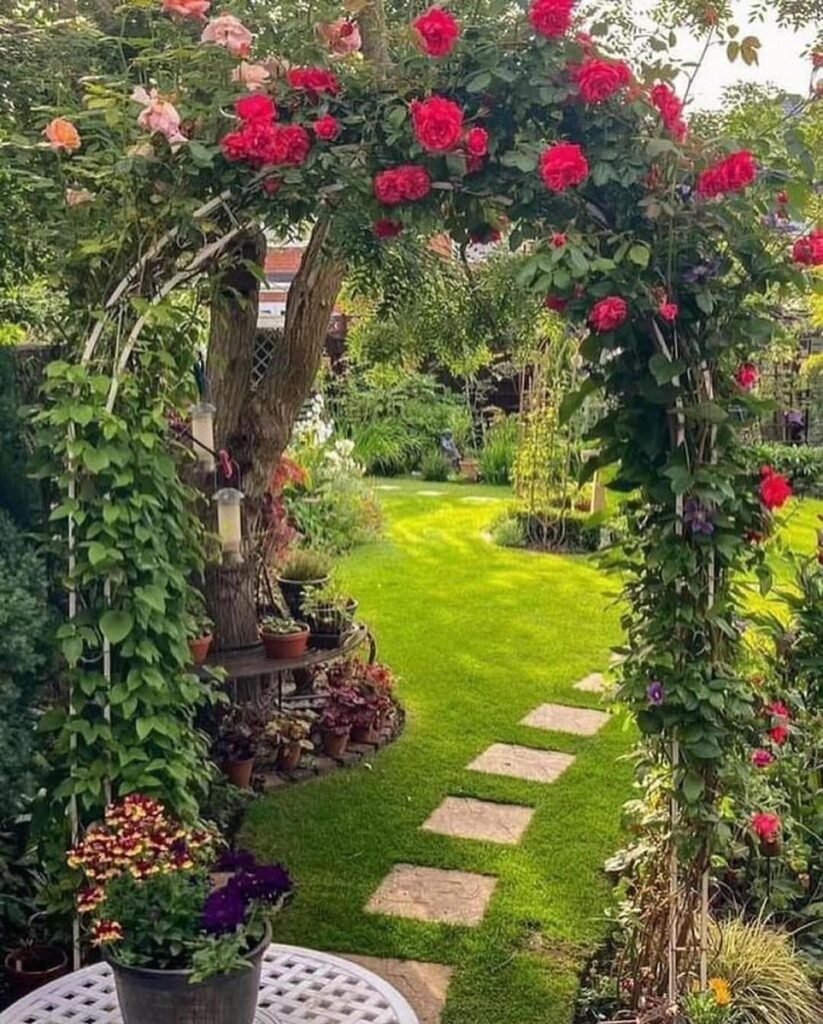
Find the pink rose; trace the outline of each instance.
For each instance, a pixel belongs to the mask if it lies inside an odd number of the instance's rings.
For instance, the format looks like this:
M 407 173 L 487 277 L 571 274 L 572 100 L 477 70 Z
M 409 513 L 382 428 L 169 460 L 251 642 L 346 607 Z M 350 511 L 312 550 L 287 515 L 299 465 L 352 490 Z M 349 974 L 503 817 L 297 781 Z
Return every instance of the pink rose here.
M 52 149 L 58 152 L 63 151 L 71 153 L 80 148 L 81 140 L 78 132 L 72 121 L 59 117 L 52 120 L 46 127 L 43 133 Z
M 768 767 L 774 762 L 775 758 L 773 754 L 769 751 L 764 749 L 757 749 L 752 752 L 751 759 L 753 765 L 758 768 L 764 768 Z
M 318 32 L 334 56 L 345 56 L 360 51 L 362 44 L 361 36 L 357 22 L 341 19 L 331 23 L 317 25 Z
M 182 18 L 189 18 L 201 20 L 205 20 L 206 15 L 211 5 L 210 0 L 163 0 L 162 7 L 163 12 Z
M 232 81 L 243 85 L 250 91 L 254 91 L 260 89 L 271 77 L 270 71 L 262 64 L 249 63 L 245 61 L 241 61 L 232 71 Z
M 249 54 L 253 40 L 253 35 L 234 15 L 225 14 L 213 19 L 206 25 L 201 36 L 201 43 L 217 45 L 225 48 L 234 56 L 245 59 Z
M 157 133 L 162 134 L 174 150 L 188 140 L 180 130 L 181 121 L 180 116 L 173 104 L 161 97 L 155 88 L 148 92 L 142 87 L 136 87 L 131 96 L 132 100 L 143 105 L 143 109 L 137 119 L 138 124 L 152 134 Z

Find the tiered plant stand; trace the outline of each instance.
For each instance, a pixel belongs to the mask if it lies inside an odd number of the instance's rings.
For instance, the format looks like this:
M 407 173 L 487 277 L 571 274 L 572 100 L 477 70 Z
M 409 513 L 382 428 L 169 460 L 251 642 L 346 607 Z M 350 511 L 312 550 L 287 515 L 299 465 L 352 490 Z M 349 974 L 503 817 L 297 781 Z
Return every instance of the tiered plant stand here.
M 410 1024 L 420 1024 L 419 1019 L 403 996 L 385 981 L 366 969 L 339 957 L 287 945 L 271 944 L 264 957 L 256 1024 Z M 0 1024 L 121 1024 L 112 972 L 106 964 L 100 963 L 65 976 L 20 1000 L 0 1015 Z

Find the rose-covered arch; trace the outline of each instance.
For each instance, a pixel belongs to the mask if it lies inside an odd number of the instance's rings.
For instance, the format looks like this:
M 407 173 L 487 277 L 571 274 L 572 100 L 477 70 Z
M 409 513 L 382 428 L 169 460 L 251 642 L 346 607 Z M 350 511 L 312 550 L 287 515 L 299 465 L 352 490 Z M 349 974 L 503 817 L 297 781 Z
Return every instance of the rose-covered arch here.
M 156 789 L 190 812 L 196 768 L 177 755 L 181 739 L 198 750 L 183 642 L 156 624 L 181 612 L 189 568 L 166 550 L 160 583 L 142 580 L 138 553 L 124 544 L 135 523 L 104 511 L 124 498 L 124 465 L 139 464 L 141 485 L 156 498 L 160 483 L 168 491 L 161 512 L 182 533 L 191 522 L 173 464 L 156 480 L 146 461 L 164 440 L 164 412 L 177 401 L 185 348 L 162 340 L 175 319 L 167 288 L 208 268 L 246 224 L 359 223 L 382 246 L 405 230 L 447 230 L 458 240 L 506 227 L 510 245 L 530 247 L 524 278 L 559 315 L 590 330 L 580 349 L 589 373 L 565 413 L 597 389 L 607 399 L 607 412 L 592 432 L 599 448 L 588 469 L 615 465 L 614 488 L 637 494 L 625 555 L 627 607 L 620 693 L 644 733 L 644 769 L 658 793 L 659 822 L 648 834 L 656 853 L 638 884 L 649 909 L 644 946 L 632 968 L 638 992 L 667 990 L 674 1002 L 694 970 L 705 974 L 705 879 L 716 832 L 723 775 L 752 713 L 753 696 L 738 670 L 737 576 L 746 569 L 769 581 L 761 543 L 789 493 L 785 481 L 766 466 L 757 480 L 737 439 L 737 428 L 757 416 L 756 362 L 772 333 L 767 304 L 801 281 L 801 267 L 823 264 L 823 235 L 816 229 L 790 246 L 762 222 L 773 210 L 802 209 L 808 187 L 758 164 L 753 154 L 691 140 L 681 99 L 667 81 L 641 81 L 626 62 L 603 54 L 591 37 L 575 32 L 572 0 L 534 0 L 526 15 L 462 26 L 448 11 L 433 7 L 408 27 L 377 75 L 356 56 L 362 28 L 351 18 L 321 26 L 319 37 L 336 66 L 296 65 L 255 52 L 255 35 L 236 14 L 209 16 L 209 0 L 166 0 L 150 18 L 156 41 L 138 51 L 118 89 L 97 85 L 97 104 L 74 122 L 66 111 L 46 128 L 47 143 L 57 152 L 79 240 L 78 322 L 90 338 L 83 361 L 52 366 L 45 428 L 70 469 L 58 515 L 69 520 L 71 582 L 86 609 L 63 628 L 64 651 L 76 671 L 70 712 L 57 725 L 74 774 L 58 792 L 92 814 L 108 790 Z M 173 678 L 179 731 L 165 744 L 170 763 L 131 772 L 130 747 L 169 727 L 157 691 L 158 649 L 167 678 Z M 111 288 L 111 268 L 82 259 L 102 233 L 94 208 L 111 213 L 122 235 L 118 252 L 141 253 Z M 102 631 L 107 673 L 88 670 Z M 135 710 L 155 721 L 142 738 L 131 734 Z M 135 429 L 134 400 L 155 398 Z

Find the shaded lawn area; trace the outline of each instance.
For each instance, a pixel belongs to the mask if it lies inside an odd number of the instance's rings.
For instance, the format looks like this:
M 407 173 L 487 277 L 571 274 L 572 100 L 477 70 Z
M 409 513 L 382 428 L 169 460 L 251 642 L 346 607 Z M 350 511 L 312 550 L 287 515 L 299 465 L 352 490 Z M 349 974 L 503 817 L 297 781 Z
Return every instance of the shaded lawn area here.
M 409 714 L 402 738 L 366 765 L 272 794 L 254 804 L 247 819 L 243 840 L 260 855 L 284 861 L 300 886 L 290 909 L 277 922 L 276 939 L 335 952 L 429 960 L 455 966 L 444 1024 L 565 1024 L 570 1020 L 581 961 L 603 932 L 602 915 L 610 893 L 600 865 L 620 842 L 619 807 L 630 794 L 631 765 L 621 758 L 632 742 L 620 720 L 613 720 L 593 739 L 520 727 L 518 721 L 542 701 L 597 707 L 598 697 L 573 690 L 575 680 L 608 664 L 609 647 L 619 639 L 618 610 L 613 606 L 614 587 L 588 560 L 499 549 L 482 536 L 510 496 L 503 488 L 388 481 L 397 491 L 378 491 L 388 520 L 385 540 L 357 552 L 341 566 L 341 578 L 359 600 L 362 616 L 375 628 L 380 656 L 402 677 L 399 694 Z M 399 862 L 466 870 L 496 875 L 500 880 L 485 919 L 476 929 L 425 923 L 363 913 L 363 907 L 392 866 Z M 421 832 L 420 826 L 447 794 L 526 804 L 538 808 L 530 828 L 516 848 Z M 555 784 L 543 785 L 466 771 L 465 766 L 495 740 L 575 753 L 577 762 Z M 441 491 L 442 497 L 420 496 L 419 490 Z M 494 498 L 486 503 L 463 500 L 469 496 Z

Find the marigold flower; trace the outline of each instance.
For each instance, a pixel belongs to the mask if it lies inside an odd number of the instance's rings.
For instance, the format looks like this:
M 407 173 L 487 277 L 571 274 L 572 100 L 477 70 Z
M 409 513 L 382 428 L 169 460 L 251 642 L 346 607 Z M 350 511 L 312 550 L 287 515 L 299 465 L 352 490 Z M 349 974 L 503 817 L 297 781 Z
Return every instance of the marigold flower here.
M 78 912 L 82 914 L 91 912 L 98 908 L 105 900 L 105 891 L 102 887 L 96 886 L 83 889 L 78 893 L 76 905 Z
M 92 943 L 96 946 L 112 944 L 123 939 L 123 929 L 119 922 L 108 920 L 99 920 L 94 926 L 92 936 Z
M 708 986 L 714 997 L 715 1004 L 718 1006 L 727 1006 L 731 1004 L 732 1000 L 732 993 L 730 985 L 725 979 L 718 977 L 709 979 Z

